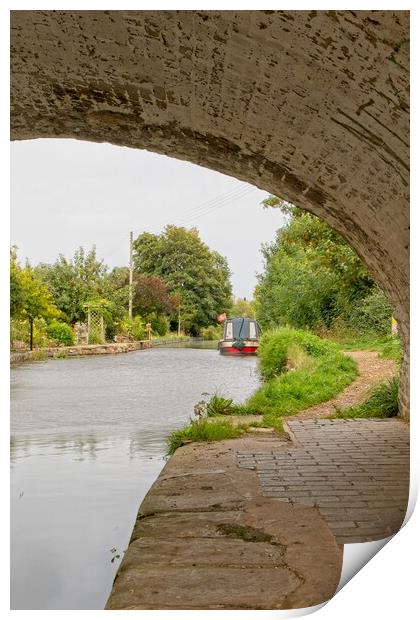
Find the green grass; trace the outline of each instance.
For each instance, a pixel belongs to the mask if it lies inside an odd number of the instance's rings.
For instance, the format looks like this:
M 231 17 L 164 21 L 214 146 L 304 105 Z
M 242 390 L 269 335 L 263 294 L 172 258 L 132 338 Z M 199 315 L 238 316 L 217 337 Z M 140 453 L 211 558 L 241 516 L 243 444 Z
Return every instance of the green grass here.
M 207 416 L 212 417 L 222 415 L 232 415 L 236 413 L 237 407 L 233 402 L 233 399 L 226 398 L 216 392 L 210 399 L 207 404 Z
M 383 418 L 396 416 L 398 413 L 398 400 L 399 378 L 395 376 L 386 382 L 382 383 L 373 389 L 369 397 L 361 404 L 344 410 L 340 410 L 330 418 L 363 418 L 378 417 Z
M 262 414 L 264 425 L 277 428 L 282 417 L 292 415 L 307 408 L 331 399 L 353 381 L 357 375 L 357 365 L 352 359 L 342 354 L 337 345 L 306 332 L 286 328 L 265 334 L 259 350 L 261 374 L 268 379 L 248 400 L 243 408 L 246 413 Z M 288 372 L 284 372 L 289 366 L 294 367 L 287 355 L 293 343 L 295 352 L 297 343 L 307 356 L 298 355 L 302 362 L 300 366 Z
M 209 420 L 205 418 L 193 422 L 185 428 L 173 432 L 168 439 L 168 453 L 173 454 L 180 446 L 193 442 L 204 442 L 217 441 L 239 437 L 245 433 L 249 425 L 234 425 L 228 420 Z
M 402 355 L 402 347 L 400 339 L 396 336 L 382 337 L 365 335 L 360 337 L 352 336 L 337 338 L 336 341 L 341 350 L 346 351 L 367 350 L 379 352 L 381 357 L 388 359 L 393 359 L 399 363 L 401 363 Z

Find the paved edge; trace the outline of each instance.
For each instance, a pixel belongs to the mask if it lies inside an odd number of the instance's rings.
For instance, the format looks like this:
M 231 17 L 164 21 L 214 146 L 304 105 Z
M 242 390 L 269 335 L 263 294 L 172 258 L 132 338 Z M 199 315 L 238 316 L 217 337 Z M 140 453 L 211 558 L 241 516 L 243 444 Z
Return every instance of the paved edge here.
M 342 566 L 342 550 L 316 508 L 288 503 L 262 496 L 256 471 L 238 468 L 237 453 L 248 450 L 263 451 L 285 447 L 284 442 L 274 434 L 258 438 L 251 436 L 210 444 L 192 444 L 179 449 L 169 460 L 141 504 L 129 545 L 116 576 L 106 609 L 289 609 L 310 607 L 324 602 L 333 596 L 339 583 Z

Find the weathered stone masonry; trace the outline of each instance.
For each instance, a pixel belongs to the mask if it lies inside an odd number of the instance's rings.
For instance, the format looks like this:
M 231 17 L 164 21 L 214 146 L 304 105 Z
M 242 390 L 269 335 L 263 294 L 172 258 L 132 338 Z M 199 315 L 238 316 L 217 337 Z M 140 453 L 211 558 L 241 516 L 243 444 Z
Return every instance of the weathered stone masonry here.
M 408 416 L 409 264 L 409 12 L 403 11 L 11 11 L 12 100 L 12 139 L 66 137 L 143 148 L 200 164 L 254 184 L 324 218 L 350 242 L 394 304 L 405 348 L 401 397 L 403 415 Z

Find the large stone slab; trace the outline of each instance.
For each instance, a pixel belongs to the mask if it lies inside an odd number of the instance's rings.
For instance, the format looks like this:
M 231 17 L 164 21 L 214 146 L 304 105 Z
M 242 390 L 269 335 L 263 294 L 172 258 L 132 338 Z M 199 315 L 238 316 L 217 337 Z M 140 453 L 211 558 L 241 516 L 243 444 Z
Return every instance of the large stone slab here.
M 308 607 L 324 602 L 334 594 L 340 578 L 343 552 L 316 508 L 288 504 L 261 496 L 256 471 L 238 468 L 236 455 L 238 450 L 261 450 L 264 442 L 271 447 L 281 444 L 273 437 L 264 440 L 246 438 L 207 445 L 190 445 L 179 450 L 170 460 L 149 492 L 140 508 L 129 546 L 120 567 L 107 605 L 107 609 L 282 609 Z

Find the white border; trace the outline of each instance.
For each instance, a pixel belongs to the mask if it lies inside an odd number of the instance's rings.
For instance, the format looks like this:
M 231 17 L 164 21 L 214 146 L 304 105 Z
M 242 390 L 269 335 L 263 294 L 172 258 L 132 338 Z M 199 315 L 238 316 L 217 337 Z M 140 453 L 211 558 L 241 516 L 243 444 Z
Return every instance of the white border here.
M 417 598 L 417 552 L 419 548 L 419 512 L 418 507 L 404 528 L 326 605 L 315 613 L 320 620 L 353 619 L 356 615 L 363 618 L 375 617 L 393 620 L 397 617 L 407 619 L 417 616 L 418 607 Z M 3 90 L 1 122 L 2 184 L 3 197 L 0 220 L 0 281 L 3 286 L 3 301 L 5 292 L 4 285 L 7 280 L 10 219 L 7 206 L 10 202 L 9 187 L 10 170 L 9 139 L 9 79 L 8 71 L 9 43 L 8 10 L 91 10 L 122 9 L 113 2 L 58 3 L 45 1 L 40 8 L 32 2 L 5 2 L 0 11 Z M 155 3 L 125 2 L 123 8 L 130 10 L 257 10 L 261 8 L 244 1 L 238 2 L 161 2 Z M 61 611 L 32 611 L 28 612 L 8 611 L 8 562 L 4 555 L 9 546 L 3 545 L 2 578 L 1 582 L 4 589 L 1 608 L 13 616 L 28 615 L 43 618 L 50 613 L 62 617 L 80 617 L 86 614 L 90 617 L 107 612 Z M 8 391 L 9 367 L 8 346 L 2 346 L 1 358 L 3 384 L 1 392 L 3 431 L 3 455 L 8 454 L 8 425 L 5 414 L 9 409 Z M 411 422 L 412 444 L 412 490 L 418 488 L 419 412 L 415 410 L 418 402 L 417 385 L 412 388 L 413 413 Z M 415 33 L 420 32 L 418 14 L 414 2 L 405 2 L 400 8 L 388 2 L 371 2 L 368 10 L 411 10 L 411 30 Z M 251 615 L 255 617 L 295 617 L 301 613 L 264 611 L 260 612 L 246 611 L 199 612 L 199 616 L 227 615 L 239 618 Z M 320 9 L 316 4 L 296 1 L 291 5 L 284 7 L 275 2 L 267 1 L 264 5 L 264 9 L 283 10 L 303 10 Z M 151 611 L 131 612 L 142 617 L 184 617 L 198 612 L 175 611 Z M 4 301 L 0 306 L 0 340 L 4 345 L 8 340 L 8 311 Z M 412 251 L 412 292 L 418 292 L 418 242 Z M 337 9 L 349 9 L 348 4 L 343 2 L 323 4 L 322 10 Z M 412 345 L 412 378 L 419 367 L 417 350 Z M 417 173 L 412 180 L 413 205 L 419 193 Z M 418 46 L 414 37 L 411 47 L 414 57 L 413 66 L 417 68 Z M 418 343 L 418 329 L 413 319 L 411 343 Z M 9 532 L 8 511 L 3 510 L 3 532 Z M 415 113 L 412 117 L 412 135 L 417 138 L 418 122 Z M 417 100 L 417 80 L 413 71 L 413 101 Z M 351 6 L 353 10 L 366 10 L 366 3 L 358 2 Z M 413 224 L 418 231 L 416 211 L 413 207 L 412 212 Z M 114 617 L 125 617 L 126 612 L 112 612 Z M 417 308 L 417 298 L 411 304 Z M 416 153 L 412 148 L 412 154 L 415 159 Z

